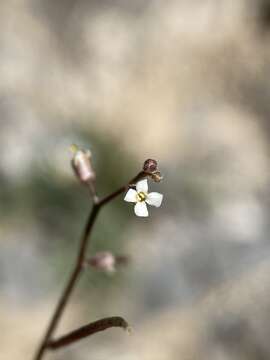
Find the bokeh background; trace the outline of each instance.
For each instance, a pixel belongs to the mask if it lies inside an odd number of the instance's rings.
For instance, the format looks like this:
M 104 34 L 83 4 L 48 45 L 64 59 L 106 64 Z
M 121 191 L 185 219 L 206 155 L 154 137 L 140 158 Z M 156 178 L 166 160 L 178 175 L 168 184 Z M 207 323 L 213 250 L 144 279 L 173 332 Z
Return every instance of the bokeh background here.
M 31 359 L 43 333 L 68 276 L 76 254 L 80 234 L 91 205 L 87 191 L 78 184 L 71 171 L 69 145 L 73 143 L 92 149 L 100 194 L 107 194 L 136 174 L 147 157 L 158 159 L 165 181 L 150 187 L 164 194 L 164 203 L 160 209 L 151 208 L 151 216 L 145 220 L 135 217 L 132 207 L 119 198 L 102 211 L 93 235 L 90 253 L 107 250 L 119 254 L 128 254 L 131 258 L 130 264 L 112 276 L 88 270 L 73 295 L 57 333 L 62 334 L 97 318 L 113 315 L 123 315 L 134 328 L 132 337 L 117 329 L 108 330 L 65 349 L 46 355 L 46 359 L 69 360 L 197 360 L 264 360 L 270 358 L 270 265 L 269 220 L 270 56 L 270 2 L 266 0 L 183 0 L 179 1 L 143 0 L 2 0 L 0 4 L 0 262 L 0 360 Z

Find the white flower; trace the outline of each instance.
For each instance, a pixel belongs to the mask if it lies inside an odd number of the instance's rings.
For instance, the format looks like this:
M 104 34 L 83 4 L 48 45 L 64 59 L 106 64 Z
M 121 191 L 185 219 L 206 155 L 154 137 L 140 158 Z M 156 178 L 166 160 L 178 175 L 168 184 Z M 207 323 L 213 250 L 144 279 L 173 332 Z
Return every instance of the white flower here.
M 146 179 L 139 181 L 136 185 L 136 190 L 134 189 L 129 189 L 125 196 L 124 200 L 128 202 L 132 202 L 136 203 L 134 209 L 136 215 L 142 217 L 146 217 L 150 214 L 148 214 L 148 210 L 146 204 L 151 205 L 156 207 L 160 207 L 161 203 L 162 203 L 163 195 L 159 193 L 155 192 L 148 193 L 148 186 L 147 179 Z

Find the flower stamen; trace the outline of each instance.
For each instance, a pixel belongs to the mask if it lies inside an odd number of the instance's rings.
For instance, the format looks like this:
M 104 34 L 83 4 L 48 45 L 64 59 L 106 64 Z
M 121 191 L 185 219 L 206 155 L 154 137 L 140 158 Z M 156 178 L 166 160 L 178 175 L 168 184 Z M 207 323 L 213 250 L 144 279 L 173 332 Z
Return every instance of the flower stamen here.
M 145 201 L 147 196 L 146 193 L 142 192 L 138 192 L 140 193 L 137 193 L 137 198 L 138 202 L 142 202 Z

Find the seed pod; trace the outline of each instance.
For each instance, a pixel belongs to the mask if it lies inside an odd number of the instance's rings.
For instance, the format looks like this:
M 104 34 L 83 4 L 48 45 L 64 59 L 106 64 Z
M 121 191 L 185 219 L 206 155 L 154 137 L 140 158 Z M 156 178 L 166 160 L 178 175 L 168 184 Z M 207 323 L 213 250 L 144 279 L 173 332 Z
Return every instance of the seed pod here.
M 63 347 L 67 346 L 73 343 L 81 340 L 98 332 L 114 327 L 121 327 L 130 334 L 131 332 L 131 328 L 124 318 L 117 316 L 112 317 L 104 318 L 91 323 L 81 327 L 65 335 L 54 340 L 48 341 L 46 347 L 54 350 Z

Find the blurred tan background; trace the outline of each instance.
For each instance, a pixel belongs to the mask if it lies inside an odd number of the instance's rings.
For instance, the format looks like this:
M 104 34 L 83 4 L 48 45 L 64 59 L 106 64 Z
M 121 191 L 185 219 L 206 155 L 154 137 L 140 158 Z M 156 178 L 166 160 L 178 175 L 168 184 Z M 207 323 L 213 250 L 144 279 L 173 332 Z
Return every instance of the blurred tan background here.
M 92 271 L 87 272 L 73 295 L 57 334 L 62 333 L 104 316 L 123 315 L 134 328 L 132 337 L 117 329 L 112 329 L 45 357 L 52 360 L 180 360 L 264 360 L 270 358 L 270 266 L 269 219 L 270 57 L 270 2 L 266 0 L 184 0 L 178 1 L 132 0 L 2 0 L 0 4 L 0 235 L 0 321 L 1 327 L 0 360 L 31 359 L 48 322 L 75 258 L 80 233 L 90 207 L 88 192 L 78 184 L 71 171 L 69 145 L 73 143 L 91 148 L 98 175 L 99 194 L 109 193 L 138 172 L 145 158 L 152 157 L 158 160 L 165 179 L 160 185 L 153 184 L 151 188 L 164 194 L 164 202 L 161 209 L 152 209 L 149 219 L 136 218 L 133 209 L 121 197 L 104 209 L 95 229 L 89 253 L 106 250 L 130 255 L 132 260 L 129 266 L 110 276 Z

